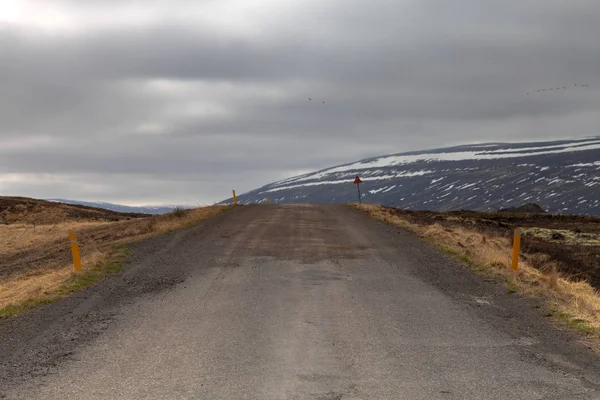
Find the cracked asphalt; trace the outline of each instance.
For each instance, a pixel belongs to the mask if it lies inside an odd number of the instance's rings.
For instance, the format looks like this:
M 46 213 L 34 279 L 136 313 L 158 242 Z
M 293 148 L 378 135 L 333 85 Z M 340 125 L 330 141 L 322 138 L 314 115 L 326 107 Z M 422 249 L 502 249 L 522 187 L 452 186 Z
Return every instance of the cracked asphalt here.
M 346 399 L 600 399 L 600 358 L 574 335 L 554 328 L 536 301 L 508 293 L 501 284 L 474 274 L 412 234 L 377 221 L 345 206 L 276 205 L 241 207 L 185 230 L 174 232 L 132 245 L 132 255 L 124 272 L 70 298 L 47 306 L 32 314 L 0 322 L 0 397 L 12 399 Z

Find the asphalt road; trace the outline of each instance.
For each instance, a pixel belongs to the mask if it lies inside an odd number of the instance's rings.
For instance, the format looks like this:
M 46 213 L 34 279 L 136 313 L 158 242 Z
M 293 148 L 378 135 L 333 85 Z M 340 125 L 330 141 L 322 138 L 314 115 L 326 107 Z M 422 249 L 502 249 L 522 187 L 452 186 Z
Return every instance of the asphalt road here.
M 26 399 L 305 399 L 316 400 L 393 399 L 600 399 L 600 358 L 570 334 L 554 329 L 534 301 L 517 298 L 500 284 L 475 275 L 413 235 L 368 218 L 356 211 L 342 206 L 289 206 L 245 206 L 187 230 L 175 232 L 134 245 L 132 259 L 124 273 L 65 301 L 51 305 L 37 313 L 0 323 L 0 397 Z

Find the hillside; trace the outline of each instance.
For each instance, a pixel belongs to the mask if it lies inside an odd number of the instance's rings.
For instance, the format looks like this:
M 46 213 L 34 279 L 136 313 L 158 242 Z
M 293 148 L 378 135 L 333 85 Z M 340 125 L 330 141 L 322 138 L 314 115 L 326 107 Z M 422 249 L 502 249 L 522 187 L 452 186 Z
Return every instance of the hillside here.
M 115 221 L 128 220 L 134 218 L 146 217 L 146 214 L 136 213 L 121 213 L 99 208 L 90 207 L 79 205 L 74 205 L 36 199 L 20 197 L 4 197 L 0 196 L 0 224 L 11 224 L 15 223 L 30 224 L 53 224 L 68 221 Z
M 380 156 L 334 167 L 272 183 L 238 196 L 238 201 L 243 204 L 264 202 L 267 196 L 275 203 L 344 203 L 357 201 L 357 191 L 353 181 L 358 174 L 363 182 L 361 189 L 363 202 L 389 205 L 405 209 L 441 211 L 463 209 L 488 211 L 530 203 L 537 203 L 548 212 L 577 213 L 600 215 L 600 137 L 585 139 L 530 143 L 491 143 L 461 146 Z

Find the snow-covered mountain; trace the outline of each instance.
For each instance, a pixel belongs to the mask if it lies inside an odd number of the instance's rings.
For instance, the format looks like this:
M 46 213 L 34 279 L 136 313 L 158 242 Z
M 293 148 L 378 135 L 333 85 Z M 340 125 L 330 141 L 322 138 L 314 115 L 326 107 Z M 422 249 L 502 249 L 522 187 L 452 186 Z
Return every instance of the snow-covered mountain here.
M 238 201 L 242 203 L 262 203 L 268 196 L 272 203 L 344 203 L 358 200 L 357 187 L 353 183 L 355 176 L 359 175 L 363 182 L 360 186 L 363 202 L 389 205 L 407 209 L 452 210 L 458 209 L 491 210 L 534 202 L 551 212 L 592 214 L 600 216 L 600 136 L 584 139 L 529 143 L 487 143 L 389 155 L 366 159 L 275 182 L 238 196 Z M 230 198 L 223 203 L 231 202 Z
M 128 213 L 158 214 L 171 213 L 176 206 L 128 206 L 104 202 L 91 202 L 74 200 L 60 199 L 46 199 L 49 201 L 53 201 L 68 204 L 82 205 L 90 207 L 105 209 L 117 212 Z

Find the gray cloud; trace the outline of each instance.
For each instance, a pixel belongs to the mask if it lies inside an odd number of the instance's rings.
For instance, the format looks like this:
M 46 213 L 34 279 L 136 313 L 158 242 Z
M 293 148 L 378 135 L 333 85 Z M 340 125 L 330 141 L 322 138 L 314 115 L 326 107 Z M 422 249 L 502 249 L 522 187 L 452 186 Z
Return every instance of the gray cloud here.
M 241 1 L 53 1 L 29 3 L 20 16 L 0 22 L 0 194 L 75 198 L 135 203 L 213 202 L 228 196 L 231 188 L 244 191 L 286 176 L 370 156 L 466 142 L 528 140 L 598 135 L 600 91 L 594 87 L 600 67 L 598 46 L 600 7 L 595 0 L 578 0 L 567 4 L 558 0 L 484 2 L 473 0 L 403 0 L 257 1 L 252 7 Z M 567 90 L 539 93 L 535 89 L 568 86 Z M 590 83 L 591 88 L 574 88 L 575 83 Z

